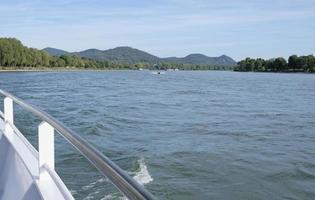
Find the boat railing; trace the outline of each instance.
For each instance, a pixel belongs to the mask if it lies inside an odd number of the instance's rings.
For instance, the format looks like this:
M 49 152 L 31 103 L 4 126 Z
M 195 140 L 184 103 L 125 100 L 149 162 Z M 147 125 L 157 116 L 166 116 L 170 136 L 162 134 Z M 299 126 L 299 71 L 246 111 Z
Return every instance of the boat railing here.
M 4 113 L 0 112 L 0 116 L 4 119 L 6 132 L 14 131 L 20 133 L 14 125 L 13 108 L 13 103 L 17 104 L 26 110 L 32 113 L 42 121 L 38 127 L 38 147 L 39 171 L 45 171 L 51 175 L 54 175 L 55 162 L 54 141 L 54 135 L 55 131 L 61 135 L 64 138 L 88 160 L 91 164 L 95 166 L 102 175 L 106 177 L 130 200 L 148 200 L 155 199 L 155 197 L 141 185 L 117 165 L 106 156 L 85 140 L 74 131 L 56 119 L 45 112 L 5 91 L 0 89 L 0 94 L 4 95 Z M 45 173 L 39 173 L 39 180 L 43 175 Z M 57 183 L 63 182 L 57 180 Z M 58 176 L 53 176 L 51 177 L 55 178 Z
M 4 119 L 4 115 L 3 112 L 0 111 L 0 117 Z

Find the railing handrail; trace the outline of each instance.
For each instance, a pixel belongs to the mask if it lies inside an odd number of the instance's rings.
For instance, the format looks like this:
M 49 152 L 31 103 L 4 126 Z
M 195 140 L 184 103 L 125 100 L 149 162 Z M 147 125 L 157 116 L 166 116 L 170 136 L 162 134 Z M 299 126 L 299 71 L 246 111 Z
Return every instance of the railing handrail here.
M 141 185 L 131 177 L 123 170 L 107 157 L 81 137 L 74 131 L 67 127 L 56 119 L 45 112 L 34 106 L 25 102 L 17 97 L 5 91 L 0 89 L 0 93 L 6 97 L 8 97 L 14 101 L 17 104 L 29 111 L 42 120 L 48 123 L 75 148 L 92 164 L 118 188 L 128 199 L 135 200 L 141 199 L 142 200 L 148 200 L 155 199 L 155 197 Z

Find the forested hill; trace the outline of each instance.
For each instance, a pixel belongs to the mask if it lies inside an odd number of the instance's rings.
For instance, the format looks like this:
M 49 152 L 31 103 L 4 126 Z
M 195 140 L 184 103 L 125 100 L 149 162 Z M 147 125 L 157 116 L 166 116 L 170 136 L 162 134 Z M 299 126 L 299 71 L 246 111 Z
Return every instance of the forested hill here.
M 236 62 L 231 58 L 225 55 L 217 57 L 209 57 L 202 54 L 191 54 L 185 57 L 181 58 L 174 57 L 164 58 L 160 58 L 157 56 L 153 55 L 141 50 L 129 47 L 117 47 L 117 48 L 106 50 L 90 49 L 78 52 L 74 52 L 70 54 L 77 55 L 81 57 L 89 58 L 101 61 L 105 61 L 104 60 L 113 62 L 122 63 L 132 64 L 139 63 L 146 63 L 153 64 L 162 63 L 185 64 L 202 65 L 225 66 L 235 66 Z M 62 53 L 67 54 L 71 53 L 64 51 L 59 49 L 49 48 L 50 47 L 43 49 L 47 52 L 52 55 L 62 55 Z
M 59 56 L 72 54 L 68 52 L 60 49 L 48 47 L 46 48 L 45 48 L 42 50 L 48 53 L 53 56 Z
M 7 69 L 30 68 L 54 68 L 58 67 L 73 68 L 104 69 L 137 69 L 141 68 L 154 69 L 170 69 L 191 70 L 229 70 L 232 66 L 202 63 L 197 64 L 189 63 L 166 62 L 162 59 L 139 50 L 128 47 L 121 47 L 104 51 L 92 49 L 81 52 L 71 53 L 59 49 L 47 48 L 44 50 L 40 50 L 33 48 L 29 48 L 25 46 L 18 40 L 14 38 L 0 38 L 0 69 Z
M 73 54 L 83 57 L 89 58 L 97 60 L 104 60 L 121 63 L 136 64 L 134 63 L 144 62 L 148 63 L 153 64 L 159 63 L 159 58 L 146 52 L 134 48 L 128 47 L 118 47 L 116 48 L 102 51 L 102 50 L 95 49 L 91 49 L 79 52 L 74 52 Z
M 187 56 L 182 58 L 174 57 L 172 57 L 161 59 L 165 62 L 179 63 L 196 64 L 211 64 L 221 66 L 219 65 L 226 66 L 235 66 L 236 64 L 236 62 L 231 58 L 225 55 L 224 55 L 217 57 L 209 57 L 202 54 L 191 54 Z
M 117 68 L 125 66 L 115 65 L 115 66 L 108 62 L 99 62 L 94 60 L 88 59 L 82 59 L 77 56 L 71 55 L 53 56 L 49 55 L 46 51 L 39 50 L 34 48 L 29 48 L 25 46 L 18 40 L 14 38 L 0 38 L 0 67 L 5 69 L 8 68 L 25 68 L 54 67 L 64 67 L 87 68 Z

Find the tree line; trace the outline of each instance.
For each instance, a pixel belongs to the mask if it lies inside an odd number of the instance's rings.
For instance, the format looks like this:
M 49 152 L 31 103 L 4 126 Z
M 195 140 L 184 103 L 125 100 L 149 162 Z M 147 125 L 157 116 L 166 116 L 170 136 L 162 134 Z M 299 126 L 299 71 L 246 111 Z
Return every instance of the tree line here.
M 18 39 L 12 38 L 0 38 L 0 68 L 42 68 L 69 68 L 104 69 L 140 69 L 138 68 L 159 70 L 168 69 L 193 70 L 229 70 L 232 68 L 230 67 L 208 65 L 192 64 L 170 63 L 158 63 L 154 65 L 144 62 L 132 64 L 115 62 L 111 61 L 103 61 L 95 60 L 87 58 L 82 58 L 75 55 L 50 56 L 47 52 L 33 48 L 29 48 L 23 45 Z
M 220 66 L 205 64 L 189 64 L 170 62 L 163 62 L 153 65 L 150 66 L 149 69 L 154 70 L 164 70 L 171 69 L 188 70 L 231 70 L 232 68 L 232 66 Z
M 85 58 L 81 58 L 77 56 L 73 55 L 51 56 L 47 52 L 33 48 L 29 48 L 24 46 L 20 41 L 14 38 L 0 38 L 0 66 L 4 68 L 8 67 L 19 68 L 23 68 L 28 67 L 32 68 L 45 67 L 49 68 L 58 67 L 67 67 L 84 68 L 107 69 L 116 68 L 114 69 L 126 68 L 131 67 L 125 64 L 113 63 L 106 61 L 98 61 L 90 59 Z
M 315 72 L 315 58 L 313 55 L 303 56 L 292 55 L 287 60 L 281 57 L 273 59 L 267 60 L 260 58 L 255 59 L 251 58 L 247 58 L 238 62 L 236 67 L 234 67 L 234 71 L 242 71 L 263 72 Z

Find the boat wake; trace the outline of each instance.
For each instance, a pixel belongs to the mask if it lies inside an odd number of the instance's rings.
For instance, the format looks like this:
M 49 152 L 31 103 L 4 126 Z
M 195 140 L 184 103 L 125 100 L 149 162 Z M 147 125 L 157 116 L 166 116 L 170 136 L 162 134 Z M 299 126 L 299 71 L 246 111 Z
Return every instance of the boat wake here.
M 153 181 L 153 179 L 150 174 L 145 163 L 144 159 L 143 158 L 138 161 L 139 165 L 139 169 L 135 174 L 133 177 L 136 181 L 142 185 L 148 184 L 149 183 Z
M 146 164 L 144 158 L 142 158 L 137 161 L 138 165 L 138 170 L 134 172 L 128 172 L 128 174 L 132 176 L 139 184 L 144 185 L 145 185 L 153 181 L 153 179 L 149 172 Z M 110 200 L 114 199 L 127 200 L 127 198 L 120 195 L 122 194 L 118 192 L 114 192 L 116 193 L 109 194 L 103 197 L 101 200 Z M 83 187 L 82 186 L 82 190 L 89 190 L 93 189 L 96 185 L 103 182 L 108 181 L 106 178 L 102 178 L 98 180 L 87 185 Z M 83 199 L 86 200 L 94 199 L 94 198 L 97 193 L 101 193 L 98 190 L 94 192 L 89 194 L 88 196 Z M 77 193 L 76 191 L 72 191 L 72 193 Z

